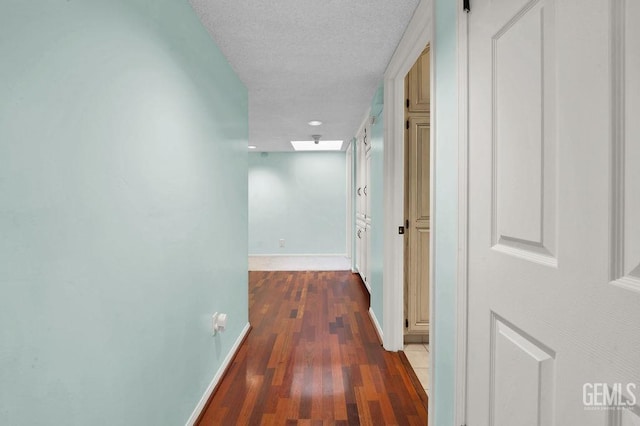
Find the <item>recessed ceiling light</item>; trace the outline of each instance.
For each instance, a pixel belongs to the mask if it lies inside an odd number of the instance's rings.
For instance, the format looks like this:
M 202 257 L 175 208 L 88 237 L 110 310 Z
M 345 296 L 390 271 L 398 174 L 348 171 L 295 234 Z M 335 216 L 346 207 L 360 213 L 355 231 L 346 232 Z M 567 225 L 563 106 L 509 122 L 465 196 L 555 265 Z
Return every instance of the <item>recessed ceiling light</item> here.
M 290 141 L 295 151 L 337 151 L 341 150 L 343 144 L 343 140 L 321 140 L 316 143 L 316 141 L 311 140 L 309 141 Z
M 250 145 L 249 144 L 248 149 L 255 149 L 258 148 L 254 145 Z
M 322 121 L 317 120 L 313 120 L 308 122 L 308 124 L 311 126 L 318 126 L 322 125 Z

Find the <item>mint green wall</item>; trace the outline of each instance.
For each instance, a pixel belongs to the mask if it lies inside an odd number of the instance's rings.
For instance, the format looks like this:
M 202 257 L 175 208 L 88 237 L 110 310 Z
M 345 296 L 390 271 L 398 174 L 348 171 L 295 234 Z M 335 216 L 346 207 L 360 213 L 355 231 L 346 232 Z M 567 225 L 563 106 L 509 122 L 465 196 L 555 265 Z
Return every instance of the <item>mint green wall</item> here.
M 269 153 L 249 153 L 249 254 L 346 254 L 346 152 L 269 152 Z M 285 239 L 285 248 L 279 248 L 279 239 Z
M 457 46 L 457 22 L 456 17 L 457 3 L 449 0 L 435 0 L 435 42 L 434 46 L 435 82 L 435 195 L 435 227 L 434 231 L 435 263 L 434 267 L 435 281 L 434 290 L 435 304 L 435 342 L 431 345 L 435 352 L 434 385 L 433 393 L 434 403 L 434 424 L 441 426 L 454 426 L 455 354 L 455 319 L 456 311 L 455 294 L 457 263 L 457 86 L 457 64 L 456 60 Z
M 184 425 L 247 321 L 247 93 L 186 2 L 169 0 L 4 1 L 0 5 L 0 260 L 0 425 Z M 217 310 L 229 313 L 228 331 L 213 338 L 210 333 L 210 314 Z
M 368 193 L 370 197 L 370 205 L 372 221 L 372 227 L 370 235 L 370 267 L 371 307 L 380 325 L 383 323 L 383 277 L 384 247 L 383 243 L 384 227 L 383 217 L 384 213 L 383 194 L 383 121 L 382 117 L 383 101 L 383 85 L 378 88 L 371 105 L 371 115 L 377 118 L 371 129 L 370 189 Z

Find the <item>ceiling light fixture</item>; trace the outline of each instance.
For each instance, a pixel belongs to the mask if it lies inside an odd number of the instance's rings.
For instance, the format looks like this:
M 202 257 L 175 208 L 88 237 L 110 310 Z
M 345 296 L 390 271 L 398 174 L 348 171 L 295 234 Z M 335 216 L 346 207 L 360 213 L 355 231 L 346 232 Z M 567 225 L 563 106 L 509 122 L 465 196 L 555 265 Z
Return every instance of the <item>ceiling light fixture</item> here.
M 248 149 L 255 149 L 258 148 L 254 145 L 250 145 L 249 144 Z
M 308 122 L 308 124 L 311 126 L 318 126 L 322 125 L 322 121 L 317 120 L 313 120 Z
M 343 140 L 320 140 L 320 135 L 311 135 L 314 140 L 300 141 L 290 141 L 295 151 L 337 151 L 341 150 L 343 144 Z

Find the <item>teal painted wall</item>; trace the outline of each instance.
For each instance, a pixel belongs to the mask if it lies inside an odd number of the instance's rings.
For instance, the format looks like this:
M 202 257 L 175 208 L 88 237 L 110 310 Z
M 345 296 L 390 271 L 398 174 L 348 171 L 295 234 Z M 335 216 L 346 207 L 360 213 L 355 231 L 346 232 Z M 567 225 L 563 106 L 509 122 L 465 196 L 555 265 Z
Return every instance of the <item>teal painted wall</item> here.
M 383 274 L 384 252 L 383 238 L 384 232 L 383 176 L 383 121 L 382 117 L 383 101 L 383 85 L 378 88 L 371 105 L 371 114 L 377 118 L 371 129 L 371 152 L 370 175 L 370 192 L 369 190 L 372 227 L 370 236 L 370 267 L 371 307 L 380 325 L 383 325 Z
M 434 293 L 435 301 L 435 343 L 431 346 L 435 352 L 434 383 L 434 424 L 440 426 L 454 425 L 455 357 L 455 321 L 456 309 L 455 296 L 457 261 L 457 172 L 457 64 L 456 60 L 457 48 L 457 3 L 449 0 L 435 0 L 435 42 L 434 46 L 435 82 L 435 195 L 435 226 L 434 233 L 435 259 L 434 271 L 435 277 Z
M 346 254 L 346 152 L 269 152 L 269 153 L 249 153 L 249 253 L 253 255 L 264 254 Z M 279 239 L 285 239 L 285 248 L 279 248 Z
M 184 425 L 247 321 L 247 92 L 186 2 L 168 0 L 2 1 L 0 7 L 0 255 L 0 425 Z M 210 314 L 217 310 L 229 313 L 228 331 L 213 338 L 210 333 Z

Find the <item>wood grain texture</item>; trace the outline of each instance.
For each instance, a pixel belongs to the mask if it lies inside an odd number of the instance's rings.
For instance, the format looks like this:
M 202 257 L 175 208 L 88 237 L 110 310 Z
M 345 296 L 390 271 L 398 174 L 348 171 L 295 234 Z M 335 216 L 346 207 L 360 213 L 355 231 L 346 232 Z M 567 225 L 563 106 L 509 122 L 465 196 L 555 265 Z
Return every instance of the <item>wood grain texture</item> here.
M 405 317 L 408 321 L 405 330 L 405 341 L 427 341 L 429 332 L 429 319 L 430 239 L 431 156 L 430 129 L 430 94 L 429 90 L 430 66 L 430 47 L 427 46 L 410 70 L 405 79 L 407 102 L 405 110 L 405 117 L 407 124 L 405 135 L 405 215 L 407 222 L 405 233 L 405 280 L 404 303 Z
M 201 417 L 198 425 L 422 425 L 427 425 L 426 402 L 414 386 L 399 354 L 387 352 L 381 347 L 368 315 L 368 298 L 357 274 L 345 272 L 249 272 L 250 321 L 253 327 Z

